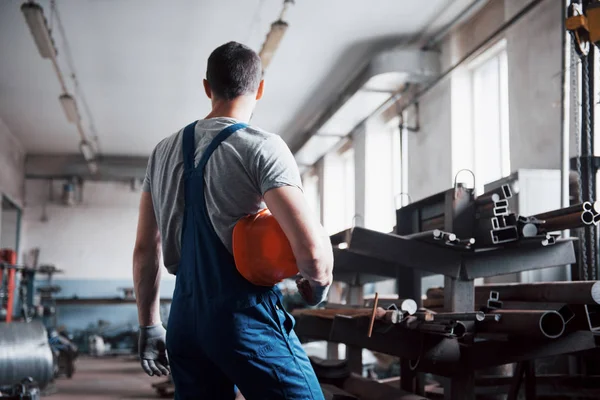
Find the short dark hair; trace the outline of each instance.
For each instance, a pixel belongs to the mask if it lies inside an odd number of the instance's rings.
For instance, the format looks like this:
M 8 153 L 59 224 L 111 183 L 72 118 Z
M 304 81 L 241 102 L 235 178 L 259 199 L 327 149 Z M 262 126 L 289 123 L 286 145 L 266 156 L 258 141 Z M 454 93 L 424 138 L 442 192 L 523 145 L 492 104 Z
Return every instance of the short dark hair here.
M 209 57 L 207 67 L 207 80 L 215 96 L 225 100 L 230 100 L 248 93 L 254 92 L 258 89 L 262 76 L 262 65 L 261 60 L 257 53 L 245 45 L 232 41 L 215 49 Z

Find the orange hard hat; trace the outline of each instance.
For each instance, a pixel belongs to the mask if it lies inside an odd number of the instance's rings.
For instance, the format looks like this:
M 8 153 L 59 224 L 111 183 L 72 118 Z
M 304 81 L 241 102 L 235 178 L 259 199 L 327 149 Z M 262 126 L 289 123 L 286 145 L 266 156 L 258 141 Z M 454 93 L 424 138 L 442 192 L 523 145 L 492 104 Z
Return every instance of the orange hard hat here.
M 268 209 L 263 209 L 256 214 L 247 216 L 239 220 L 233 230 L 232 242 L 233 252 L 236 267 L 240 274 L 251 283 L 260 286 L 273 286 L 284 279 L 292 277 L 298 274 L 297 264 L 290 244 L 279 224 L 272 215 Z

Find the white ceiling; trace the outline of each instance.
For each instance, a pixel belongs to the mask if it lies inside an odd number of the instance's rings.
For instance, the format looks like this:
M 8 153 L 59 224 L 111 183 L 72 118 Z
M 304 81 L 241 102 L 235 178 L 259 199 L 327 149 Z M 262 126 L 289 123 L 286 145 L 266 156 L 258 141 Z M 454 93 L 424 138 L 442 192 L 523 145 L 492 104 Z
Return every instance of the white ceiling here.
M 242 41 L 258 51 L 271 24 L 281 10 L 283 0 L 56 0 L 70 46 L 80 84 L 88 101 L 97 129 L 101 151 L 106 154 L 148 155 L 157 142 L 194 119 L 202 118 L 210 109 L 202 89 L 206 59 L 214 48 L 230 40 Z M 362 63 L 381 48 L 401 43 L 401 39 L 422 31 L 443 9 L 459 0 L 296 0 L 287 17 L 290 27 L 266 74 L 266 93 L 255 114 L 253 123 L 280 134 L 289 144 L 333 98 Z M 41 59 L 20 9 L 21 1 L 3 0 L 0 4 L 0 117 L 30 153 L 69 153 L 78 151 L 78 136 L 74 125 L 68 124 L 59 103 L 60 87 L 49 60 Z M 54 33 L 60 64 L 67 73 L 64 46 L 59 35 Z M 49 19 L 50 1 L 39 1 Z M 90 119 L 82 112 L 87 133 Z M 67 85 L 74 91 L 69 79 Z

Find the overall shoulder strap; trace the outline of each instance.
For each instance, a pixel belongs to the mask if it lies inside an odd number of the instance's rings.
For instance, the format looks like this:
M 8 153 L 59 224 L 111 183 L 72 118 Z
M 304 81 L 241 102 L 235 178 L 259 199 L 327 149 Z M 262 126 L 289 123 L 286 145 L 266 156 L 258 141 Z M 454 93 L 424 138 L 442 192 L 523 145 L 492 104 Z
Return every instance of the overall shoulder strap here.
M 184 166 L 184 171 L 189 172 L 194 168 L 195 140 L 195 127 L 198 121 L 195 121 L 184 128 L 183 132 L 182 143 L 182 147 Z
M 225 140 L 234 133 L 239 130 L 247 127 L 249 125 L 245 123 L 237 123 L 227 127 L 220 132 L 215 137 L 211 142 L 204 152 L 197 167 L 198 170 L 203 170 L 210 157 L 217 147 Z M 192 164 L 193 162 L 193 156 L 192 158 Z

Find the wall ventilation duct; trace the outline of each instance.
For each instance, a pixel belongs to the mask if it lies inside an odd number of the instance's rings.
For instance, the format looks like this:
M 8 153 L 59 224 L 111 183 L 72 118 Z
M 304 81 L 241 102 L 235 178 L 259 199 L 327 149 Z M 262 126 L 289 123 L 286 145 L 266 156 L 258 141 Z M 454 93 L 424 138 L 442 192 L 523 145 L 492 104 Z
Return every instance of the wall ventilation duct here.
M 376 55 L 346 87 L 335 102 L 327 108 L 318 120 L 310 127 L 304 140 L 295 150 L 296 161 L 302 169 L 312 165 L 335 147 L 363 121 L 393 95 L 399 91 L 408 84 L 418 84 L 426 82 L 438 76 L 440 72 L 439 52 L 425 51 L 416 49 L 395 49 L 382 52 Z

